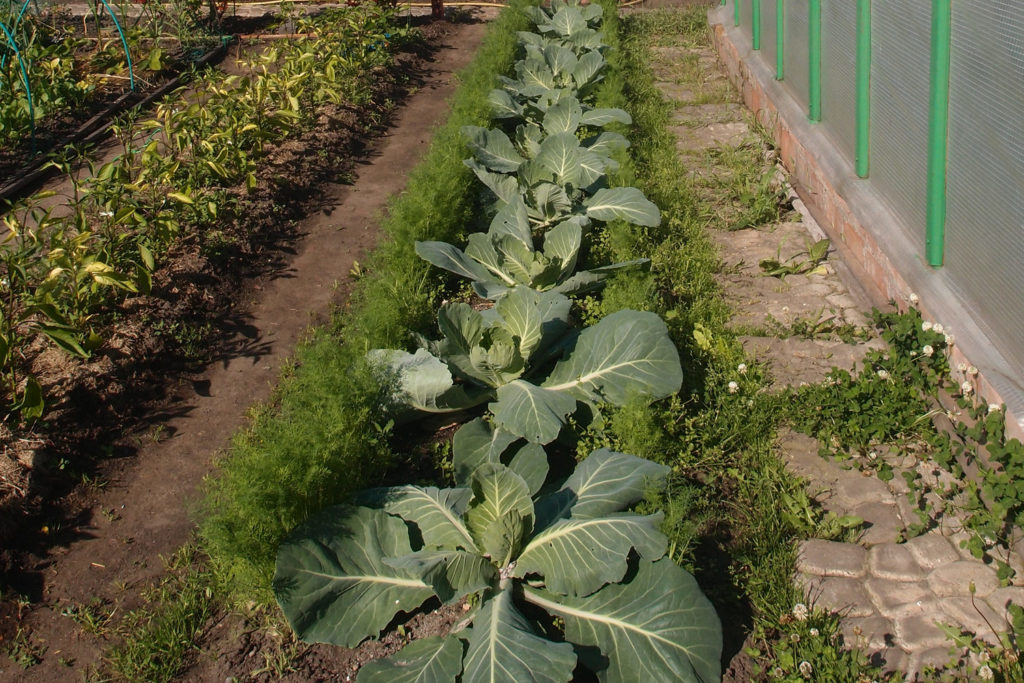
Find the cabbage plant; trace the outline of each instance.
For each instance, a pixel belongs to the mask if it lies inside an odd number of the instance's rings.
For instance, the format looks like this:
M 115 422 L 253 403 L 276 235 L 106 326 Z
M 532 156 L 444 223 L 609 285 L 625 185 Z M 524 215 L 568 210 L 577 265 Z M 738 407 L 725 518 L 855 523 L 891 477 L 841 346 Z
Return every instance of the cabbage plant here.
M 601 449 L 588 456 L 559 488 L 535 499 L 526 480 L 505 465 L 491 461 L 476 468 L 463 486 L 445 489 L 405 486 L 365 491 L 357 501 L 363 505 L 330 508 L 295 531 L 279 548 L 274 584 L 277 600 L 300 639 L 352 647 L 384 630 L 398 613 L 415 611 L 432 597 L 448 605 L 470 596 L 468 616 L 445 636 L 413 641 L 393 656 L 364 665 L 357 678 L 364 683 L 404 681 L 569 681 L 577 669 L 589 669 L 604 681 L 718 681 L 722 640 L 719 618 L 692 576 L 666 558 L 667 539 L 659 529 L 663 513 L 646 516 L 622 511 L 638 501 L 647 486 L 664 483 L 668 468 L 637 457 Z
M 439 413 L 455 412 L 488 402 L 496 424 L 513 434 L 540 445 L 554 440 L 569 418 L 583 404 L 611 403 L 619 406 L 640 395 L 656 400 L 677 392 L 683 379 L 678 353 L 664 322 L 654 313 L 623 310 L 609 315 L 595 325 L 578 332 L 569 325 L 570 301 L 559 293 L 516 288 L 500 299 L 493 308 L 479 311 L 462 302 L 443 305 L 437 318 L 444 338 L 437 341 L 421 340 L 422 347 L 414 353 L 398 350 L 374 350 L 368 356 L 394 388 L 393 397 L 397 403 L 419 411 Z
M 581 217 L 573 217 L 558 224 L 544 234 L 542 250 L 535 247 L 527 208 L 521 197 L 516 197 L 497 213 L 486 233 L 471 233 L 465 251 L 445 242 L 415 242 L 417 255 L 434 265 L 470 279 L 477 296 L 493 300 L 499 298 L 513 288 L 521 286 L 540 291 L 551 291 L 567 294 L 578 294 L 598 288 L 610 274 L 619 269 L 649 264 L 649 259 L 638 259 L 585 270 L 575 270 L 582 242 L 584 226 L 590 224 Z

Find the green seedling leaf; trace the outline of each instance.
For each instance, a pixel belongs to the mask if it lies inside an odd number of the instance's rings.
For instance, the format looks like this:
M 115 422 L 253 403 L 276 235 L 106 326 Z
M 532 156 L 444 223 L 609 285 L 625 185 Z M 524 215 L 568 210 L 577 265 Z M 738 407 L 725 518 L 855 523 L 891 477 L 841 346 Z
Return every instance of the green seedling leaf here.
M 566 392 L 579 399 L 623 405 L 634 396 L 644 394 L 656 400 L 670 395 L 678 390 L 682 382 L 682 373 L 678 353 L 668 334 L 667 327 L 660 317 L 653 313 L 624 310 L 609 315 L 597 324 L 582 331 L 571 355 L 557 364 L 542 386 L 554 392 Z
M 422 550 L 397 558 L 386 558 L 384 561 L 387 565 L 409 573 L 420 578 L 431 587 L 445 605 L 457 600 L 470 593 L 480 591 L 496 583 L 498 578 L 496 566 L 477 552 L 469 552 L 457 550 Z
M 557 520 L 570 518 L 578 520 L 595 519 L 624 509 L 642 499 L 645 489 L 664 487 L 670 468 L 636 456 L 600 449 L 595 451 L 578 465 L 573 473 L 557 491 L 537 502 L 537 529 L 542 530 Z
M 193 205 L 194 203 L 193 199 L 186 194 L 179 192 L 167 192 L 167 197 L 181 203 L 188 205 Z
M 654 227 L 660 224 L 661 218 L 659 208 L 648 200 L 639 189 L 632 187 L 618 187 L 599 190 L 591 197 L 583 201 L 588 217 L 598 220 L 607 221 L 618 219 L 637 225 Z
M 15 407 L 21 414 L 24 419 L 29 420 L 37 419 L 41 418 L 45 410 L 45 403 L 41 387 L 34 377 L 29 376 L 26 379 L 24 388 Z
M 356 678 L 358 683 L 437 683 L 456 680 L 462 672 L 464 645 L 455 635 L 444 637 L 433 636 L 412 641 L 397 653 L 389 657 L 368 662 L 361 667 Z
M 463 126 L 462 131 L 463 135 L 468 139 L 468 143 L 478 161 L 488 170 L 506 173 L 515 173 L 525 160 L 518 153 L 509 138 L 502 131 L 472 126 Z
M 392 382 L 395 388 L 393 396 L 396 401 L 425 412 L 451 412 L 471 407 L 487 400 L 487 395 L 469 396 L 461 386 L 455 385 L 447 365 L 424 349 L 420 349 L 413 354 L 397 350 L 373 350 L 368 355 L 370 362 L 385 372 L 385 380 Z
M 721 680 L 720 661 L 722 642 L 720 622 L 713 607 L 701 592 L 693 577 L 666 558 L 654 563 L 641 561 L 638 572 L 628 584 L 611 584 L 587 597 L 559 596 L 524 587 L 525 600 L 564 620 L 567 641 L 586 647 L 579 650 L 583 663 L 596 672 L 601 681 L 685 681 L 694 683 Z
M 468 508 L 473 494 L 469 488 L 438 489 L 433 487 L 401 486 L 366 490 L 356 498 L 356 502 L 362 505 L 381 508 L 389 514 L 396 515 L 416 525 L 424 546 L 429 549 L 442 548 L 476 550 L 475 545 L 461 518 Z
M 623 110 L 617 109 L 593 109 L 589 110 L 583 114 L 580 123 L 583 125 L 598 127 L 604 126 L 612 122 L 616 122 L 627 125 L 631 124 L 632 120 L 629 114 Z
M 576 407 L 576 400 L 567 393 L 548 390 L 522 380 L 516 380 L 497 389 L 497 401 L 488 405 L 494 416 L 496 424 L 516 435 L 534 443 L 543 444 L 549 443 L 557 437 L 568 416 Z
M 273 586 L 276 597 L 289 623 L 300 639 L 310 642 L 321 642 L 354 647 L 367 637 L 376 636 L 391 620 L 396 612 L 414 610 L 434 594 L 429 585 L 409 571 L 388 566 L 383 559 L 403 556 L 412 553 L 405 522 L 382 511 L 363 507 L 333 507 L 303 525 L 286 540 L 279 549 Z
M 486 603 L 474 620 L 474 625 L 469 635 L 469 648 L 466 656 L 463 680 L 489 683 L 530 681 L 538 683 L 565 683 L 571 679 L 576 663 L 576 656 L 570 643 L 555 643 L 539 636 L 526 618 L 515 608 L 510 591 L 504 589 Z
M 589 595 L 607 584 L 621 581 L 628 570 L 627 560 L 631 549 L 635 549 L 642 558 L 650 562 L 661 558 L 667 550 L 667 538 L 658 530 L 664 516 L 660 512 L 646 517 L 628 513 L 589 519 L 567 519 L 558 521 L 535 535 L 519 556 L 514 571 L 515 576 L 522 578 L 535 573 L 543 578 L 547 590 L 564 595 L 581 596 Z

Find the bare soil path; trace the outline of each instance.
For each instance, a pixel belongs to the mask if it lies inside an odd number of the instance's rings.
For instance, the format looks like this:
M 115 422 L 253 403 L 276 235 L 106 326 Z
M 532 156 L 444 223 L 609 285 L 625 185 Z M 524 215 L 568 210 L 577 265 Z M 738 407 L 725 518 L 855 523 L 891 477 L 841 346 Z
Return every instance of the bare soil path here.
M 46 648 L 40 663 L 24 671 L 5 658 L 0 659 L 0 681 L 75 681 L 101 654 L 102 642 L 82 631 L 73 620 L 60 614 L 62 609 L 101 598 L 127 611 L 140 602 L 137 592 L 162 572 L 162 559 L 188 541 L 194 527 L 188 508 L 203 477 L 211 471 L 211 459 L 245 423 L 248 407 L 270 397 L 280 369 L 311 322 L 322 321 L 345 294 L 352 264 L 377 242 L 377 218 L 389 196 L 402 190 L 409 172 L 427 148 L 433 128 L 444 120 L 456 84 L 455 73 L 470 61 L 487 27 L 484 23 L 451 24 L 419 88 L 395 114 L 392 126 L 358 165 L 358 177 L 352 185 L 332 184 L 324 188 L 322 207 L 298 226 L 300 237 L 290 264 L 267 281 L 252 283 L 244 315 L 240 315 L 233 340 L 200 377 L 192 379 L 149 440 L 140 444 L 137 456 L 119 471 L 110 474 L 109 484 L 96 494 L 94 505 L 75 530 L 76 541 L 38 557 L 26 578 L 26 585 L 35 586 L 41 598 L 23 618 L 34 644 Z

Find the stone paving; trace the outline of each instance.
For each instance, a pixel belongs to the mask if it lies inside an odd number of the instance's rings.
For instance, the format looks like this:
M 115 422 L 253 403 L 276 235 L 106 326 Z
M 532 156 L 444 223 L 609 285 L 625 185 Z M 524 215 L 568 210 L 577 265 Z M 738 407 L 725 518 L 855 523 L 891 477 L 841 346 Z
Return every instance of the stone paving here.
M 855 544 L 812 539 L 801 544 L 795 581 L 805 589 L 809 603 L 840 613 L 845 642 L 866 650 L 873 662 L 917 680 L 924 667 L 950 664 L 950 642 L 938 623 L 962 627 L 992 642 L 993 630 L 1006 630 L 1006 603 L 1024 603 L 1024 586 L 1001 587 L 994 570 L 960 548 L 955 520 L 904 543 L 907 526 L 919 520 L 906 497 L 907 485 L 899 474 L 888 482 L 820 457 L 818 440 L 788 431 L 779 437 L 779 451 L 792 472 L 806 480 L 809 493 L 826 509 L 840 516 L 853 515 L 864 519 L 863 531 Z M 723 264 L 720 283 L 735 312 L 732 324 L 750 355 L 768 364 L 776 388 L 824 381 L 834 366 L 853 370 L 869 349 L 885 347 L 868 329 L 870 304 L 835 252 L 815 272 L 767 278 L 759 266 L 761 259 L 798 260 L 809 244 L 825 236 L 790 189 L 794 211 L 783 223 L 715 234 Z M 710 48 L 655 47 L 652 67 L 664 98 L 676 104 L 674 128 L 679 152 L 692 172 L 692 181 L 710 190 L 723 184 L 717 175 L 729 172 L 714 160 L 727 147 L 764 146 L 751 130 L 749 117 Z M 911 457 L 880 453 L 897 470 L 914 467 L 930 477 L 935 474 Z M 859 329 L 858 343 L 844 343 L 834 332 Z M 1011 562 L 1024 577 L 1024 563 L 1015 555 Z

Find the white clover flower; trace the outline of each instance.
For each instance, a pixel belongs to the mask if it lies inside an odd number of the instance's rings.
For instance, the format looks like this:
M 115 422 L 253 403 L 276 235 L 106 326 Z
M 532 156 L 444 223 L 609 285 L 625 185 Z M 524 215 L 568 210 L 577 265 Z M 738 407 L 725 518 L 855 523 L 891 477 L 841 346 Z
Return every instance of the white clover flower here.
M 942 325 L 938 323 L 936 323 L 933 327 L 933 331 L 938 334 L 944 334 L 944 329 Z
M 737 367 L 737 372 L 742 375 L 746 374 L 747 370 L 747 365 L 744 363 L 740 363 Z
M 814 637 L 818 637 L 819 635 L 819 630 L 816 628 L 811 628 L 809 631 L 810 636 Z
M 973 376 L 977 376 L 979 372 L 977 368 L 975 366 L 971 365 L 969 366 L 968 366 L 966 370 L 967 374 L 973 377 Z
M 919 296 L 915 293 L 911 292 L 908 297 L 910 304 L 915 306 L 920 302 Z
M 806 679 L 810 679 L 813 672 L 813 668 L 809 661 L 804 660 L 799 663 L 798 668 L 802 677 Z
M 886 380 L 890 379 L 890 375 L 887 370 L 882 369 L 877 371 L 877 375 L 880 379 L 885 380 Z
M 997 404 L 989 404 L 988 407 L 987 412 L 990 414 L 998 412 L 1001 410 L 1001 406 Z
M 796 603 L 792 609 L 791 613 L 794 618 L 799 621 L 804 621 L 808 618 L 809 613 L 808 609 L 806 605 L 802 603 Z
M 733 381 L 728 382 L 728 393 L 734 394 L 738 392 L 739 388 L 738 382 Z
M 931 357 L 934 353 L 934 348 L 930 345 L 925 345 L 922 349 L 922 353 L 927 357 Z
M 980 680 L 994 680 L 994 673 L 990 666 L 986 664 L 979 667 L 978 672 L 978 676 Z
M 875 450 L 871 450 L 868 454 L 867 456 L 869 460 L 873 461 L 877 459 L 878 457 L 878 452 Z
M 780 667 L 776 666 L 773 670 L 772 675 L 776 678 L 781 678 L 785 675 L 785 671 Z
M 797 633 L 792 633 L 791 635 L 790 633 L 790 638 L 791 642 L 795 643 L 799 643 L 801 639 L 800 635 Z
M 962 373 L 966 372 L 967 370 L 967 366 L 965 363 L 961 362 L 957 364 L 957 370 Z
M 921 326 L 923 331 L 929 331 L 933 329 L 933 323 L 929 321 L 924 321 Z
M 961 393 L 966 396 L 972 394 L 974 390 L 973 386 L 970 381 L 964 381 L 961 385 Z
M 950 347 L 954 345 L 955 341 L 954 335 L 946 333 L 944 337 L 945 344 Z

